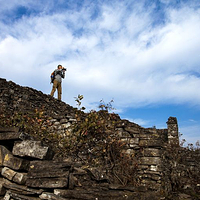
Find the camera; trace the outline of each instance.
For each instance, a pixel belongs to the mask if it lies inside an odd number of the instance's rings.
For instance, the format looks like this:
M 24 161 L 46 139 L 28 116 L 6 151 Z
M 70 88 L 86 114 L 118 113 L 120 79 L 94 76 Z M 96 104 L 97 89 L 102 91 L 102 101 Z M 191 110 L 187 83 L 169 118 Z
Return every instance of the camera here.
M 63 67 L 62 70 L 64 71 L 68 70 L 67 69 Z

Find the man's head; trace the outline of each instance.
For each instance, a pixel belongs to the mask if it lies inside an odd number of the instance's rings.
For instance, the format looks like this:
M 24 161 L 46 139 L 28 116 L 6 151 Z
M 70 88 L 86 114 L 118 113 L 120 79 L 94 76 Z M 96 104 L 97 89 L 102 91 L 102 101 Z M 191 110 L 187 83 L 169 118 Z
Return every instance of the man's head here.
M 63 68 L 62 65 L 57 65 L 59 66 L 56 68 L 61 69 Z

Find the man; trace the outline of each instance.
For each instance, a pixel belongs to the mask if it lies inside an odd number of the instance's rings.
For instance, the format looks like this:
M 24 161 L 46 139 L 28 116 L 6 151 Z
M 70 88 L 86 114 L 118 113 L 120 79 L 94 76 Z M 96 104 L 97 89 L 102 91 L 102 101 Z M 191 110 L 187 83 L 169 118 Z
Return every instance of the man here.
M 64 79 L 65 77 L 65 73 L 66 69 L 63 67 L 61 66 L 63 65 L 58 65 L 57 69 L 53 72 L 55 72 L 55 78 L 53 82 L 53 87 L 50 95 L 53 96 L 54 96 L 54 94 L 57 88 L 58 94 L 58 100 L 61 100 L 62 88 L 61 86 L 62 78 Z

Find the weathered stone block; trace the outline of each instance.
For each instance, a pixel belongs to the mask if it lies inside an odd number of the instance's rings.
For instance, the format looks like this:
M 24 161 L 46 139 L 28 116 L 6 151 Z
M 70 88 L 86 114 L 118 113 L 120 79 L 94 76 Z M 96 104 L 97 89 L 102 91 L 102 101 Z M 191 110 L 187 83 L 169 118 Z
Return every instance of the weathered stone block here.
M 26 182 L 27 178 L 27 174 L 25 173 L 19 173 L 17 172 L 13 178 L 12 181 L 17 183 L 20 184 L 24 184 Z
M 71 125 L 71 123 L 67 122 L 69 123 L 65 123 L 61 125 L 61 128 L 66 129 L 70 127 Z
M 130 138 L 129 140 L 129 144 L 130 148 L 133 148 L 139 145 L 139 138 Z
M 140 133 L 140 132 L 139 128 L 135 127 L 131 127 L 127 126 L 126 128 L 125 126 L 125 131 L 127 131 L 132 134 L 136 134 Z
M 27 179 L 26 173 L 22 173 L 16 172 L 13 170 L 6 167 L 5 166 L 2 170 L 1 175 L 6 178 L 10 180 L 19 184 L 24 184 L 26 181 L 26 177 Z
M 139 146 L 144 147 L 161 147 L 162 145 L 162 141 L 161 140 L 151 139 L 140 139 L 139 144 Z
M 163 162 L 162 161 L 160 157 L 141 157 L 139 160 L 139 164 L 146 165 L 159 165 Z
M 159 157 L 161 154 L 161 149 L 151 148 L 144 148 L 142 153 L 144 153 L 142 154 L 146 157 Z
M 53 155 L 53 154 L 49 147 L 43 146 L 41 142 L 42 141 L 35 141 L 27 140 L 25 141 L 19 142 L 15 142 L 12 153 L 15 155 L 23 157 L 27 156 L 30 157 L 40 159 L 51 159 Z
M 14 199 L 19 200 L 40 200 L 40 198 L 28 196 L 23 195 L 12 192 L 11 191 L 7 191 L 5 197 L 4 195 L 4 199 L 2 200 L 16 200 Z
M 155 140 L 153 139 L 157 139 L 161 136 L 157 133 L 148 133 L 144 134 L 145 133 L 141 134 L 138 136 L 142 139 L 140 140 L 146 139 L 150 139 Z
M 67 199 L 54 194 L 46 192 L 43 192 L 39 197 L 41 198 L 39 199 L 50 200 L 67 200 Z
M 68 185 L 68 177 L 60 178 L 62 177 L 58 178 L 55 178 L 52 177 L 48 178 L 27 178 L 26 185 L 30 187 L 37 188 L 66 188 Z
M 0 166 L 3 166 L 3 162 L 6 154 L 11 154 L 11 153 L 8 149 L 1 145 L 0 146 Z
M 28 174 L 28 178 L 35 178 L 52 177 L 68 177 L 70 168 L 71 168 L 72 164 L 71 162 L 67 162 L 63 161 L 64 162 L 48 161 L 31 161 L 30 164 L 30 166 Z
M 16 132 L 0 132 L 0 141 L 3 140 L 1 141 L 10 140 L 20 140 L 18 139 L 23 140 L 29 139 L 32 138 L 28 135 L 24 133 Z
M 15 183 L 11 182 L 6 179 L 2 179 L 4 180 L 2 181 L 5 188 L 19 194 L 28 195 L 40 195 L 44 190 L 41 189 L 37 190 L 39 189 L 28 188 L 27 186 L 23 185 L 19 185 Z
M 19 128 L 15 127 L 0 127 L 0 131 L 1 133 L 4 132 L 18 132 L 19 130 Z
M 94 194 L 91 194 L 93 193 L 86 190 L 69 190 L 55 189 L 54 192 L 54 194 L 60 196 L 70 199 L 86 199 L 90 200 L 94 199 Z M 97 196 L 96 194 L 95 196 Z
M 0 178 L 0 196 L 1 196 L 5 195 L 6 192 L 6 188 L 4 186 L 3 180 L 4 179 Z
M 1 175 L 6 178 L 10 180 L 12 180 L 16 173 L 16 172 L 6 167 L 4 167 L 1 172 Z
M 30 164 L 30 168 L 27 176 L 28 176 L 26 183 L 26 185 L 31 187 L 46 188 L 63 188 L 68 186 L 69 172 L 70 169 L 72 164 L 71 162 L 65 162 L 47 161 L 32 161 Z
M 3 162 L 3 166 L 5 166 L 15 170 L 27 170 L 29 167 L 29 162 L 30 161 L 19 158 L 13 156 L 12 154 L 8 153 L 7 153 L 4 158 Z
M 61 119 L 60 122 L 60 124 L 68 123 L 68 119 Z

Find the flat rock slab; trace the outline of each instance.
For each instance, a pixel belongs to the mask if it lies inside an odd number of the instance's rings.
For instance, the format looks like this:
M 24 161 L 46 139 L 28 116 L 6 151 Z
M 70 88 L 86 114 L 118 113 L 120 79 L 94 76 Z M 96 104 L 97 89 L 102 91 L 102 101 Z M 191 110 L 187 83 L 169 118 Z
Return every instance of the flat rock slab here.
M 3 166 L 4 159 L 6 154 L 11 154 L 11 152 L 5 147 L 1 145 L 0 146 L 0 166 Z
M 28 196 L 23 195 L 19 194 L 9 191 L 7 191 L 5 197 L 4 195 L 4 200 L 15 200 L 13 199 L 20 200 L 40 200 L 40 198 Z
M 1 196 L 5 195 L 6 191 L 6 188 L 4 187 L 4 183 L 2 178 L 0 178 L 0 196 Z
M 38 159 L 51 159 L 53 157 L 53 153 L 49 147 L 45 146 L 43 146 L 41 141 L 37 141 L 25 140 L 26 141 L 16 142 L 15 142 L 12 153 L 15 155 L 23 157 L 30 157 Z
M 56 189 L 54 190 L 54 194 L 61 196 L 68 199 L 85 200 L 93 200 L 97 199 L 102 200 L 116 200 L 138 199 L 140 198 L 135 198 L 131 195 L 134 193 L 129 191 L 105 190 L 100 190 L 97 188 L 93 188 L 95 189 L 89 188 L 91 189 L 78 189 L 70 190 Z
M 18 139 L 23 140 L 27 140 L 32 138 L 27 134 L 18 132 L 0 132 L 0 141 L 11 140 L 20 140 Z
M 68 177 L 69 173 L 70 168 L 71 170 L 72 164 L 73 163 L 64 161 L 62 162 L 52 161 L 48 161 L 44 160 L 46 161 L 31 161 L 30 163 L 30 167 L 28 173 L 28 178 L 41 178 L 58 177 Z
M 9 167 L 4 167 L 2 170 L 1 175 L 6 178 L 16 183 L 20 184 L 24 184 L 26 181 L 27 177 L 26 173 L 22 173 L 16 172 L 14 170 L 7 168 Z
M 162 142 L 163 141 L 154 139 L 150 138 L 152 139 L 140 139 L 139 142 L 139 146 L 144 147 L 161 147 L 162 146 Z
M 3 166 L 5 166 L 15 170 L 27 170 L 29 167 L 29 161 L 27 160 L 16 157 L 14 157 L 11 153 L 10 155 L 9 153 L 5 155 L 3 162 Z
M 23 158 L 14 157 L 10 151 L 5 147 L 1 145 L 0 146 L 0 166 L 3 166 L 8 167 L 15 170 L 27 170 L 29 167 L 29 161 L 27 160 L 21 159 Z
M 43 192 L 39 197 L 41 198 L 39 199 L 50 200 L 69 200 L 67 199 L 54 194 L 46 192 Z
M 3 185 L 6 189 L 18 194 L 27 195 L 38 195 L 43 194 L 41 193 L 45 191 L 42 189 L 36 189 L 30 188 L 24 185 L 19 185 L 15 183 L 11 182 L 6 179 L 2 179 L 2 183 Z
M 163 162 L 162 161 L 160 157 L 141 157 L 139 160 L 139 164 L 148 165 L 159 165 Z
M 5 132 L 18 132 L 19 130 L 19 128 L 15 127 L 0 127 L 0 133 Z
M 52 161 L 48 161 L 44 160 L 46 161 L 31 161 L 29 171 L 27 177 L 26 185 L 30 187 L 47 188 L 64 188 L 68 187 L 69 173 L 70 168 L 71 170 L 72 163 L 70 162 L 62 162 Z
M 50 177 L 52 178 L 27 178 L 26 185 L 27 186 L 35 188 L 67 188 L 68 184 L 68 177 L 60 178 L 62 177 L 58 178 L 54 178 Z

